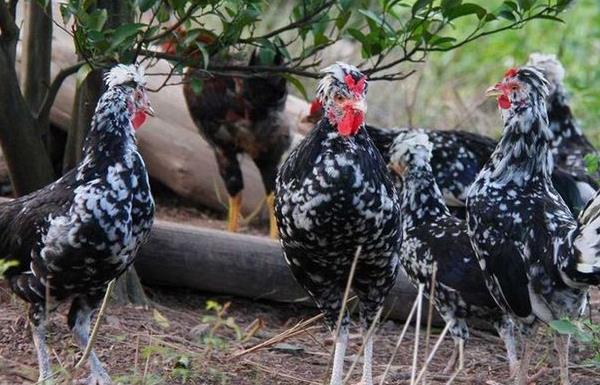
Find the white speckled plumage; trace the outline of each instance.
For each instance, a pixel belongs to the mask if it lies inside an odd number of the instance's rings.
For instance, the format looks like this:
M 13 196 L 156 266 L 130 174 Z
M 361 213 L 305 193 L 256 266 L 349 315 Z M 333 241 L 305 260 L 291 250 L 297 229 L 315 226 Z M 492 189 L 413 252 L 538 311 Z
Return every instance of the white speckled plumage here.
M 87 338 L 82 335 L 89 330 L 89 318 L 104 294 L 107 283 L 124 272 L 132 262 L 139 247 L 147 239 L 153 220 L 154 206 L 145 165 L 138 151 L 132 121 L 134 114 L 144 113 L 149 107 L 142 70 L 134 66 L 119 65 L 111 70 L 105 78 L 108 88 L 99 100 L 84 147 L 83 159 L 76 167 L 48 186 L 0 206 L 0 246 L 2 258 L 19 259 L 19 266 L 8 271 L 7 275 L 15 294 L 31 304 L 30 319 L 36 330 L 44 330 L 46 304 L 53 306 L 72 299 L 68 322 L 78 344 L 82 346 Z M 110 379 L 93 353 L 90 358 L 91 380 L 107 385 Z M 38 334 L 36 343 L 40 364 L 40 379 L 46 375 L 47 354 Z
M 382 158 L 362 125 L 348 135 L 343 135 L 333 120 L 343 115 L 344 111 L 339 111 L 335 114 L 328 114 L 289 156 L 280 169 L 276 184 L 276 217 L 285 258 L 295 278 L 311 296 L 324 314 L 328 326 L 334 330 L 341 306 L 341 301 L 352 261 L 358 247 L 362 247 L 352 286 L 360 301 L 361 320 L 364 330 L 368 329 L 394 282 L 397 270 L 400 241 L 399 220 L 399 200 Z M 332 97 L 339 94 L 348 108 L 360 108 L 364 114 L 365 81 L 362 74 L 351 65 L 337 64 L 328 68 L 319 86 L 319 93 L 323 99 L 331 97 L 325 108 L 336 108 Z M 343 353 L 349 320 L 347 311 L 343 318 L 341 335 L 336 346 L 336 361 L 331 379 L 331 385 L 341 385 Z M 370 358 L 366 357 L 363 372 L 369 378 Z M 353 85 L 359 83 L 357 88 L 347 87 L 347 79 Z
M 490 160 L 481 171 L 470 190 L 467 201 L 468 233 L 491 293 L 504 311 L 518 319 L 522 330 L 526 332 L 539 321 L 546 323 L 565 317 L 578 318 L 586 306 L 588 284 L 599 284 L 600 270 L 580 268 L 582 262 L 587 265 L 598 255 L 599 202 L 592 201 L 584 211 L 578 223 L 554 187 L 551 180 L 552 158 L 550 143 L 553 137 L 547 122 L 545 100 L 547 96 L 546 81 L 539 71 L 530 66 L 508 71 L 500 86 L 510 104 L 503 108 L 504 134 Z M 561 364 L 561 378 L 566 378 L 567 367 Z M 582 243 L 573 242 L 579 236 Z M 507 191 L 514 191 L 513 197 Z M 522 372 L 519 378 L 526 377 Z

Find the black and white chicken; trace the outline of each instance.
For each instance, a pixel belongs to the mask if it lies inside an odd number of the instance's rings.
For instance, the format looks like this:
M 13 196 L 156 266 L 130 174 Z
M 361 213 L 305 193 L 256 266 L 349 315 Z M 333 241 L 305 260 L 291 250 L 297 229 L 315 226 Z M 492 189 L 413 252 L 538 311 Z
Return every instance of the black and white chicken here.
M 503 136 L 489 161 L 478 175 L 467 196 L 467 219 L 469 236 L 492 295 L 505 312 L 515 318 L 526 336 L 539 321 L 545 323 L 565 317 L 578 318 L 586 306 L 588 286 L 600 283 L 600 235 L 600 199 L 598 195 L 590 202 L 577 220 L 557 192 L 551 180 L 553 157 L 550 148 L 553 136 L 548 124 L 545 101 L 548 94 L 548 82 L 535 66 L 508 70 L 503 80 L 488 90 L 488 95 L 496 95 L 504 124 Z M 559 358 L 561 385 L 568 385 L 568 338 L 556 336 L 555 340 Z M 517 384 L 526 385 L 530 351 L 526 337 L 523 341 L 524 349 Z
M 468 237 L 466 222 L 451 215 L 436 182 L 430 163 L 433 146 L 424 132 L 413 130 L 396 136 L 390 149 L 390 167 L 402 180 L 402 190 L 401 213 L 403 246 L 400 252 L 400 263 L 410 281 L 416 286 L 424 284 L 426 296 L 430 293 L 435 264 L 437 268 L 435 275 L 436 279 L 433 303 L 438 312 L 449 326 L 449 331 L 454 340 L 455 349 L 445 371 L 449 372 L 456 364 L 457 358 L 459 364 L 453 379 L 463 367 L 463 346 L 469 335 L 468 321 L 475 319 L 493 324 L 506 346 L 510 369 L 513 373 L 517 365 L 517 357 L 513 331 L 513 323 L 501 310 L 490 295 Z
M 80 349 L 87 346 L 92 314 L 104 295 L 108 282 L 122 274 L 133 261 L 140 246 L 148 237 L 154 216 L 154 206 L 145 165 L 138 151 L 134 132 L 153 111 L 147 96 L 143 71 L 135 66 L 117 65 L 105 77 L 107 89 L 98 102 L 90 130 L 84 145 L 84 158 L 78 166 L 53 183 L 30 194 L 0 205 L 0 258 L 19 261 L 17 265 L 6 272 L 11 288 L 16 295 L 30 304 L 29 317 L 39 364 L 40 382 L 51 377 L 50 361 L 45 340 L 46 312 L 66 301 L 72 300 L 67 322 Z M 93 350 L 89 358 L 91 373 L 88 385 L 111 384 L 110 379 Z
M 550 103 L 548 109 L 550 123 L 554 136 L 551 146 L 556 162 L 551 174 L 554 185 L 573 213 L 577 214 L 591 198 L 598 187 L 597 183 L 587 174 L 583 158 L 588 153 L 596 152 L 579 128 L 567 103 L 566 93 L 561 82 L 564 70 L 558 61 L 545 55 L 532 55 L 530 60 L 542 64 L 544 69 L 552 75 L 552 92 L 548 99 Z M 481 169 L 489 159 L 497 144 L 496 140 L 480 134 L 458 130 L 421 129 L 427 133 L 433 146 L 431 164 L 436 181 L 452 213 L 461 218 L 465 218 L 464 209 L 468 189 Z M 366 129 L 387 162 L 390 148 L 395 137 L 412 130 L 408 128 L 382 128 L 366 125 Z M 319 100 L 314 100 L 310 106 L 310 114 L 303 119 L 308 122 L 315 122 L 323 113 Z
M 335 329 L 351 267 L 355 255 L 360 247 L 352 287 L 360 302 L 360 314 L 365 346 L 362 385 L 372 385 L 372 372 L 373 338 L 366 338 L 366 332 L 372 324 L 394 282 L 397 271 L 399 249 L 401 241 L 399 199 L 383 159 L 364 128 L 367 86 L 366 77 L 355 67 L 341 62 L 323 69 L 324 75 L 319 84 L 317 94 L 325 109 L 325 115 L 307 137 L 295 148 L 279 170 L 276 186 L 275 212 L 285 259 L 296 279 L 312 297 L 324 315 L 328 326 Z M 330 385 L 342 385 L 344 355 L 348 340 L 349 315 L 345 311 L 336 344 Z
M 549 83 L 549 95 L 546 100 L 549 127 L 553 135 L 550 147 L 554 157 L 554 164 L 576 177 L 583 178 L 588 178 L 584 157 L 589 154 L 599 154 L 593 146 L 583 132 L 569 105 L 569 95 L 563 83 L 565 69 L 555 55 L 549 55 L 534 53 L 529 56 L 528 65 L 536 66 L 542 71 Z M 596 180 L 600 180 L 600 173 L 596 172 L 593 176 Z M 593 196 L 597 186 L 588 193 Z

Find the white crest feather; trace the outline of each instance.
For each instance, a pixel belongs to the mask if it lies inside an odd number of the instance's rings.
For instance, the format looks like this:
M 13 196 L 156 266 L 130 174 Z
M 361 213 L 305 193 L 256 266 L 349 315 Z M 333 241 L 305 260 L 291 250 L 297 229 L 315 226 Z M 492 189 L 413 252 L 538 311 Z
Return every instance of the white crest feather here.
M 544 73 L 548 81 L 553 84 L 557 85 L 563 81 L 565 74 L 565 69 L 558 59 L 557 59 L 556 55 L 550 54 L 532 53 L 529 57 L 527 64 L 540 68 Z
M 322 69 L 320 72 L 324 74 L 323 78 L 320 81 L 317 88 L 317 98 L 324 104 L 326 104 L 329 94 L 333 85 L 337 82 L 344 84 L 346 74 L 355 73 L 361 74 L 361 71 L 356 67 L 352 65 L 338 61 L 338 62 Z
M 123 84 L 130 82 L 134 82 L 141 86 L 146 86 L 146 81 L 143 67 L 134 65 L 129 65 L 119 64 L 114 67 L 105 75 L 104 80 L 108 87 L 111 88 Z
M 413 155 L 421 159 L 425 159 L 428 163 L 431 159 L 433 146 L 429 139 L 428 135 L 423 130 L 412 130 L 410 131 L 404 132 L 397 135 L 394 140 L 390 152 L 391 156 L 390 158 L 392 163 L 405 163 L 408 155 Z

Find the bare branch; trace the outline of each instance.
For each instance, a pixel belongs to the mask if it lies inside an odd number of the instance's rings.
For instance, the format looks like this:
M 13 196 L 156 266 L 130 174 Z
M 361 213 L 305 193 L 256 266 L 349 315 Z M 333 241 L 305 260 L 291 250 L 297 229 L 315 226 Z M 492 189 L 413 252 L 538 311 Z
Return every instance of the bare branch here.
M 337 1 L 327 1 L 310 13 L 305 15 L 303 18 L 284 26 L 274 30 L 261 36 L 248 39 L 240 39 L 239 42 L 243 43 L 247 43 L 251 41 L 255 41 L 261 39 L 267 39 L 278 35 L 284 32 L 304 26 L 308 25 L 312 23 L 314 18 L 318 16 L 321 12 L 332 7 Z
M 443 52 L 455 49 L 480 38 L 489 35 L 497 33 L 503 31 L 511 29 L 518 29 L 522 27 L 525 23 L 529 21 L 540 17 L 548 13 L 548 8 L 546 8 L 537 13 L 514 22 L 506 26 L 486 31 L 480 33 L 476 33 L 478 29 L 476 29 L 466 38 L 460 42 L 454 45 L 446 47 L 431 47 L 425 48 L 429 52 Z
M 71 75 L 77 72 L 82 65 L 86 64 L 86 61 L 81 61 L 73 65 L 65 68 L 60 71 L 56 76 L 52 82 L 46 93 L 40 108 L 39 112 L 37 113 L 36 120 L 39 122 L 47 121 L 50 113 L 51 108 L 58 93 L 65 79 Z
M 321 77 L 320 73 L 316 71 L 307 71 L 306 68 L 314 67 L 314 65 L 310 65 L 290 67 L 286 64 L 278 66 L 274 66 L 262 65 L 258 66 L 236 65 L 214 65 L 210 64 L 206 67 L 193 63 L 185 63 L 183 59 L 179 56 L 151 50 L 141 49 L 140 55 L 159 58 L 179 63 L 188 67 L 202 69 L 209 73 L 221 73 L 229 75 L 241 76 L 248 75 L 258 76 L 276 73 L 283 74 L 283 73 L 317 79 Z
M 200 5 L 199 2 L 191 5 L 184 15 L 174 24 L 162 32 L 153 36 L 148 37 L 146 36 L 141 40 L 140 44 L 149 43 L 159 40 L 166 37 L 178 28 L 187 20 L 192 16 L 194 11 L 197 10 Z M 150 22 L 149 24 L 149 25 L 153 22 Z

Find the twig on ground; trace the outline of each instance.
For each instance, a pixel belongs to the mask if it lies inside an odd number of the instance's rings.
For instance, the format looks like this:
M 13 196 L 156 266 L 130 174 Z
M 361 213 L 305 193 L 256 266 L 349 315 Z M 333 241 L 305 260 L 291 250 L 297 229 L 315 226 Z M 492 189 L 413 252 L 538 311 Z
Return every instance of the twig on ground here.
M 324 384 L 326 383 L 326 379 L 330 371 L 332 362 L 334 358 L 336 344 L 338 339 L 342 323 L 346 309 L 346 303 L 348 299 L 352 284 L 356 268 L 360 254 L 363 246 L 359 245 L 356 250 L 353 261 L 351 266 L 343 296 L 342 304 L 338 315 L 338 319 L 336 323 L 336 328 L 334 332 L 334 348 L 331 350 L 330 357 L 325 373 L 325 377 L 322 382 Z
M 418 291 L 417 314 L 415 324 L 415 341 L 413 353 L 412 367 L 411 376 L 411 382 L 410 380 L 411 385 L 416 385 L 415 379 L 417 368 L 417 364 L 419 345 L 419 334 L 421 322 L 422 306 L 422 296 L 424 288 L 424 284 L 419 284 Z
M 250 360 L 244 359 L 243 363 L 251 365 L 259 369 L 260 370 L 275 376 L 283 377 L 304 383 L 315 385 L 320 385 L 320 383 L 301 378 L 290 374 L 284 373 L 280 370 L 275 371 L 265 366 Z
M 425 343 L 425 348 L 424 357 L 427 357 L 429 352 L 429 340 L 431 335 L 431 331 L 433 314 L 433 300 L 435 291 L 437 271 L 437 264 L 438 263 L 434 262 L 432 268 L 432 277 L 430 290 L 428 312 L 427 325 Z
M 418 295 L 414 302 L 410 312 L 406 320 L 403 328 L 396 343 L 395 348 L 386 367 L 379 383 L 379 385 L 383 385 L 386 377 L 397 354 L 399 350 L 399 348 L 411 322 L 417 308 L 418 302 L 420 299 Z
M 450 325 L 450 323 L 446 323 L 446 325 L 435 344 L 431 352 L 428 357 L 427 357 L 423 367 L 419 373 L 419 374 L 415 382 L 417 385 L 425 374 L 428 366 L 431 362 L 434 356 L 445 337 L 449 329 Z

